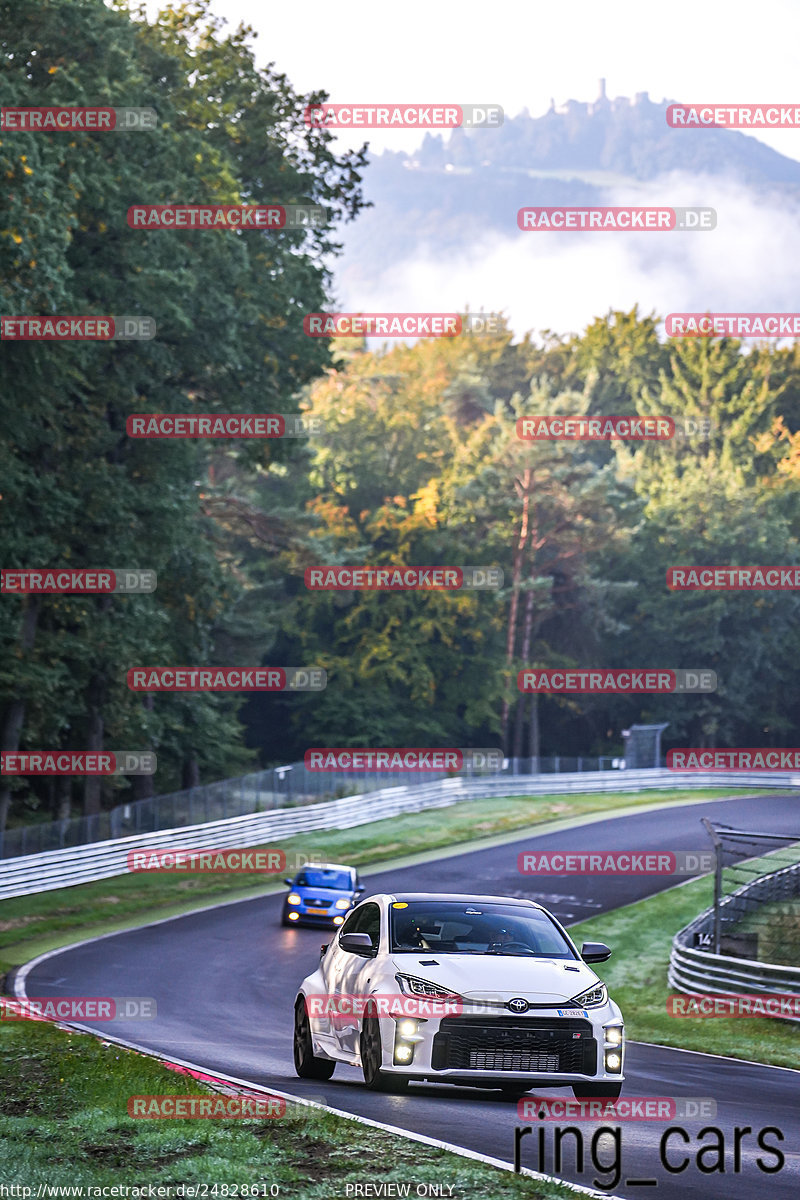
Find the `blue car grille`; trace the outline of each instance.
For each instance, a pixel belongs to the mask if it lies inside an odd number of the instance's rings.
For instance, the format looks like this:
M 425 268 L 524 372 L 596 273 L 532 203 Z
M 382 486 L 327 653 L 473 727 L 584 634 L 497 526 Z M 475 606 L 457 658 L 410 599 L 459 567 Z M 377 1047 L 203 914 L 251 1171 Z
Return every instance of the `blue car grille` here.
M 320 899 L 304 898 L 304 904 L 311 907 L 325 908 L 330 907 L 333 902 L 329 899 Z

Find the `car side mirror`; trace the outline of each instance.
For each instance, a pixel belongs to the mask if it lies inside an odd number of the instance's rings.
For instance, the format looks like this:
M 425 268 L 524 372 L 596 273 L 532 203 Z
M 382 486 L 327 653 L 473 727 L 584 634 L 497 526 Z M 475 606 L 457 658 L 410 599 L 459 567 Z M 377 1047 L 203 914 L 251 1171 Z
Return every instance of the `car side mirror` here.
M 287 886 L 292 887 L 293 885 L 293 880 L 289 878 L 284 878 L 284 882 Z
M 371 937 L 364 933 L 344 933 L 339 938 L 339 944 L 342 949 L 348 952 L 358 954 L 364 956 L 372 956 L 374 953 Z
M 612 952 L 610 948 L 603 943 L 591 942 L 584 942 L 581 948 L 581 957 L 584 962 L 589 963 L 599 963 L 605 961 L 611 957 Z
M 320 948 L 320 961 L 324 957 L 329 947 L 330 943 L 326 944 L 322 944 Z

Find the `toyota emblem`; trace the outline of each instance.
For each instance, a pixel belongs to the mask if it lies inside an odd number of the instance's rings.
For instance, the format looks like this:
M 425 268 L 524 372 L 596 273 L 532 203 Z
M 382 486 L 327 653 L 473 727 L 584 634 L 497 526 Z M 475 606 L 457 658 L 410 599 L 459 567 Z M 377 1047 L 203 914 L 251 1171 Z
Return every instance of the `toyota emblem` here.
M 512 999 L 507 1002 L 506 1007 L 511 1011 L 515 1013 L 524 1013 L 531 1007 L 526 999 L 517 997 Z

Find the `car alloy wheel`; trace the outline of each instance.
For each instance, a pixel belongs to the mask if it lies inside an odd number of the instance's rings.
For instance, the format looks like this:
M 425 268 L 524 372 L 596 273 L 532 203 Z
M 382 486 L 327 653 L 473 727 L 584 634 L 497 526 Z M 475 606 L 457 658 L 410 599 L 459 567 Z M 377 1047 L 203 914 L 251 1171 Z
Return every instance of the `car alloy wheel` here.
M 314 1055 L 310 1027 L 303 997 L 299 997 L 295 1005 L 295 1014 L 293 1048 L 296 1074 L 302 1078 L 327 1080 L 332 1076 L 336 1065 L 334 1061 L 320 1058 Z
M 360 1049 L 363 1077 L 367 1087 L 375 1091 L 396 1092 L 406 1091 L 408 1080 L 401 1076 L 396 1076 L 385 1072 L 381 1069 L 382 1055 L 382 1046 L 379 1021 L 375 1016 L 365 1015 L 363 1019 L 360 1037 Z

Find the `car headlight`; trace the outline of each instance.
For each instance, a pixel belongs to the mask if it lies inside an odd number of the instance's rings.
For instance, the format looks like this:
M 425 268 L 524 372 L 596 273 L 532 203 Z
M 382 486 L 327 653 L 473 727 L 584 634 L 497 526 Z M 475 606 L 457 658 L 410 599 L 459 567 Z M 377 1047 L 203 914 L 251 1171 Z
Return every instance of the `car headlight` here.
M 351 905 L 351 901 L 348 899 L 342 898 L 336 900 L 335 904 L 335 908 L 340 909 L 348 909 Z
M 606 985 L 602 983 L 598 983 L 577 996 L 572 998 L 571 1003 L 580 1008 L 586 1008 L 602 1006 L 607 1002 L 608 997 Z
M 302 897 L 298 894 L 294 892 L 290 892 L 287 897 L 286 904 L 293 905 L 298 905 L 302 904 Z
M 425 980 L 409 975 L 397 974 L 395 977 L 403 993 L 437 999 L 450 1000 L 460 1000 L 461 996 L 457 993 Z

